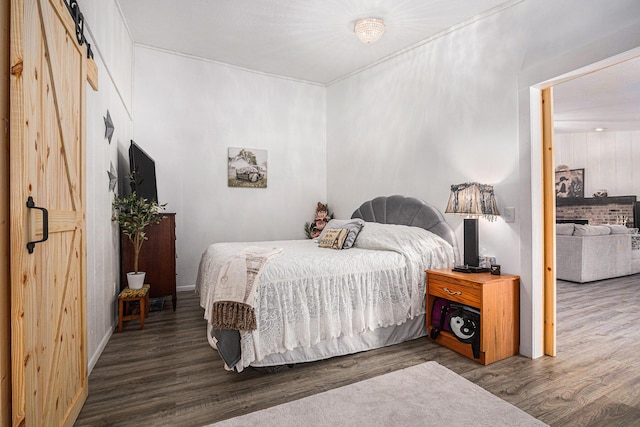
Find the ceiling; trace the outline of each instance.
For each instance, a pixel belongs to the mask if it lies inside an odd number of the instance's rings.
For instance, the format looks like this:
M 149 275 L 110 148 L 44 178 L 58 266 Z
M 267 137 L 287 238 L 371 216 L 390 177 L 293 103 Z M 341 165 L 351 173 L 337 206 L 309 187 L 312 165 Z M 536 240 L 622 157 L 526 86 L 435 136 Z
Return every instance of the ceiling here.
M 602 128 L 606 131 L 627 131 L 640 130 L 640 58 L 636 58 L 561 84 L 553 87 L 554 123 L 555 131 L 564 133 L 587 132 L 592 132 L 597 128 Z
M 119 0 L 119 4 L 135 43 L 226 63 L 261 72 L 325 85 L 340 79 L 488 11 L 497 7 L 512 4 L 512 0 L 255 0 Z M 381 18 L 385 21 L 385 32 L 378 42 L 368 45 L 361 43 L 354 33 L 355 20 L 368 17 Z
M 522 0 L 223 0 L 117 0 L 135 44 L 233 65 L 258 72 L 323 85 L 330 84 L 418 45 L 477 18 L 517 3 Z M 607 130 L 640 130 L 640 60 L 634 60 L 554 87 L 554 119 L 558 132 L 585 132 L 601 126 Z M 386 25 L 385 33 L 377 43 L 366 45 L 359 41 L 353 31 L 355 20 L 367 17 L 383 18 Z

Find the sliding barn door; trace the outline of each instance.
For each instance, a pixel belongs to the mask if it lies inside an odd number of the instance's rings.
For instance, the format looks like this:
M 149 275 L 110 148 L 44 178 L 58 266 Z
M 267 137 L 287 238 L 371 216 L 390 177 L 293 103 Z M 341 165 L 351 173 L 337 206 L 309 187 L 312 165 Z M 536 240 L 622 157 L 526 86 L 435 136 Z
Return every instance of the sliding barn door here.
M 12 421 L 14 425 L 39 426 L 72 425 L 86 399 L 88 391 L 86 328 L 85 167 L 84 129 L 85 117 L 86 46 L 80 46 L 76 40 L 75 26 L 63 0 L 11 0 L 11 135 L 10 139 L 11 247 Z

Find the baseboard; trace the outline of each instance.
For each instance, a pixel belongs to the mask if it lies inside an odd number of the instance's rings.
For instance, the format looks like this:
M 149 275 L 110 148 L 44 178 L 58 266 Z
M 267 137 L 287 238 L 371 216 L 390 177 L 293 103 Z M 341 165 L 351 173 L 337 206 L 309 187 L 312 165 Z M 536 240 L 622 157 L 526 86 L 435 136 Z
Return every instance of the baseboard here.
M 178 286 L 176 287 L 176 291 L 193 291 L 196 289 L 195 284 L 191 284 L 193 285 L 184 285 Z
M 90 374 L 92 370 L 95 366 L 111 337 L 116 326 L 115 322 L 110 329 L 108 329 L 105 335 L 98 346 L 95 352 L 89 360 L 88 365 L 88 374 Z

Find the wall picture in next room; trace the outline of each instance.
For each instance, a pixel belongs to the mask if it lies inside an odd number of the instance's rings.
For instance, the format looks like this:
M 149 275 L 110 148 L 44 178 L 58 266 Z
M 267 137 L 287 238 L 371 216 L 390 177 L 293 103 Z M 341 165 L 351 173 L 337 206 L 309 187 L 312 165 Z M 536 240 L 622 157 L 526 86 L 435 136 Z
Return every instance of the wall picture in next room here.
M 267 188 L 267 150 L 228 147 L 228 186 L 232 187 Z
M 563 170 L 555 172 L 555 179 L 556 197 L 561 198 L 584 198 L 584 169 L 575 169 L 571 170 Z

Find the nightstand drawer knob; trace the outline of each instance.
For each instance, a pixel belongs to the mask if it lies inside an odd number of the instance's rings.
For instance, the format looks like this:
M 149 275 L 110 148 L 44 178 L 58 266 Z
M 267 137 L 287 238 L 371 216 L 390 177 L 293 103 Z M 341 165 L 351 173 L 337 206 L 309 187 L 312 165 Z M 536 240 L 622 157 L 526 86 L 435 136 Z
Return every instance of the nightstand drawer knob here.
M 460 295 L 463 293 L 460 291 L 452 291 L 450 290 L 446 287 L 444 287 L 443 290 L 450 295 Z

